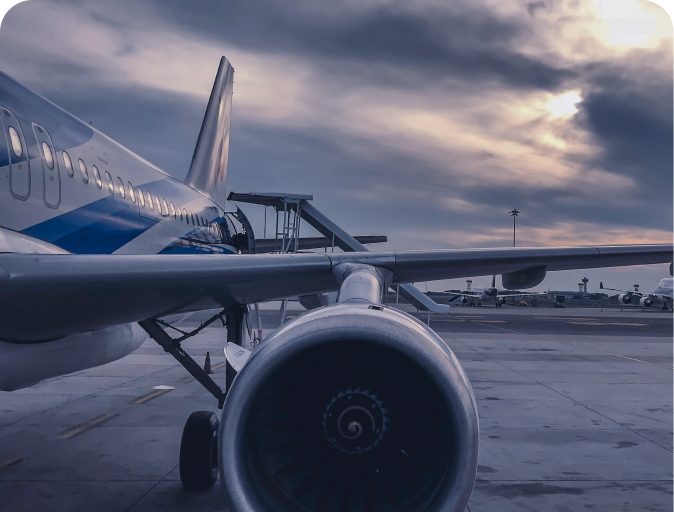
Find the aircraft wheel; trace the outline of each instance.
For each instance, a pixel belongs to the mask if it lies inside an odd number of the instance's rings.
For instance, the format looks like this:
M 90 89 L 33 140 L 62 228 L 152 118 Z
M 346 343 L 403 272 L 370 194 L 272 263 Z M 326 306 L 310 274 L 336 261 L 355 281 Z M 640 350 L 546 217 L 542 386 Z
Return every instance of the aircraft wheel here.
M 218 455 L 217 444 L 219 425 L 219 419 L 215 413 L 208 411 L 196 411 L 190 415 L 184 427 L 181 441 L 179 465 L 180 477 L 184 488 L 189 491 L 203 491 L 211 487 L 217 479 L 218 473 Z

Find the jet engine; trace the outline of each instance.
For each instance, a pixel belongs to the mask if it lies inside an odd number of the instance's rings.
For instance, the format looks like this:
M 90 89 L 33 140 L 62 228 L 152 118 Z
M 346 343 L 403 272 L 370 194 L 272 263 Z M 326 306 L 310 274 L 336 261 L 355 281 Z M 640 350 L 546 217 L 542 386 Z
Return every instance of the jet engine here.
M 381 305 L 347 302 L 310 311 L 287 323 L 258 346 L 236 377 L 224 405 L 219 438 L 220 475 L 228 508 L 233 512 L 298 512 L 332 510 L 396 512 L 464 511 L 476 477 L 478 449 L 478 418 L 471 386 L 456 357 L 436 333 L 410 315 Z
M 525 288 L 531 288 L 543 282 L 547 273 L 547 268 L 544 266 L 537 266 L 515 272 L 506 273 L 502 275 L 502 283 L 504 288 L 510 290 L 515 290 Z
M 642 307 L 649 307 L 653 305 L 653 300 L 647 297 L 642 297 L 639 302 L 639 305 Z
M 619 303 L 624 304 L 630 304 L 632 300 L 632 298 L 631 294 L 623 294 L 625 293 L 618 295 L 618 299 Z

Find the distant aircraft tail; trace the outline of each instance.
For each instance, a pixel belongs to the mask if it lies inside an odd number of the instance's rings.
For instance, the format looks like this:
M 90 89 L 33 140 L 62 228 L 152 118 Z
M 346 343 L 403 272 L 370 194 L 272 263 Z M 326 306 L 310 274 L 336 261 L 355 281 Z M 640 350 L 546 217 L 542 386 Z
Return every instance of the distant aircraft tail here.
M 494 288 L 495 288 L 495 280 L 496 276 L 494 275 L 493 275 L 491 287 Z
M 230 124 L 232 105 L 233 83 L 234 70 L 229 61 L 223 56 L 221 60 L 209 100 L 189 171 L 185 180 L 185 184 L 201 192 L 212 199 L 215 203 L 224 208 L 226 199 L 226 185 L 230 131 Z

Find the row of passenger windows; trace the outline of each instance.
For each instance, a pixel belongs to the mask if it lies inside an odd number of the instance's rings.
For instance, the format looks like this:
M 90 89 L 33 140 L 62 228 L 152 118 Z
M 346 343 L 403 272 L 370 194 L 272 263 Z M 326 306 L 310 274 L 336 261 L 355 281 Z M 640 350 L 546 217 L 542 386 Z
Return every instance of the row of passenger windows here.
M 196 226 L 211 226 L 203 218 L 177 206 L 172 203 L 144 191 L 138 186 L 136 190 L 129 181 L 126 188 L 122 179 L 118 176 L 116 186 L 109 172 L 105 170 L 105 186 L 110 194 L 115 194 L 115 188 L 123 199 L 127 198 L 127 193 L 133 204 L 138 200 L 142 208 L 148 207 L 151 211 L 156 209 L 160 215 L 170 216 Z M 23 148 L 19 134 L 14 127 L 8 126 L 8 132 L 13 152 L 20 158 L 23 154 Z M 46 142 L 42 142 L 42 149 L 46 165 L 50 170 L 54 168 L 54 156 L 50 147 Z M 75 172 L 71 156 L 64 150 L 62 154 L 67 175 L 72 178 Z M 86 163 L 80 158 L 78 164 L 82 179 L 85 183 L 89 183 L 90 178 Z M 103 181 L 99 170 L 96 165 L 92 165 L 93 180 L 99 189 L 103 189 Z
M 128 196 L 132 203 L 138 201 L 141 207 L 156 211 L 161 215 L 171 216 L 175 219 L 183 220 L 196 226 L 207 226 L 210 224 L 199 216 L 177 206 L 163 198 L 161 200 L 158 196 L 154 196 L 149 192 L 145 192 L 139 187 L 135 187 L 128 181 L 126 188 L 123 181 L 119 176 L 115 184 L 109 172 L 105 170 L 105 186 L 110 194 L 118 193 L 124 199 Z M 69 177 L 74 177 L 74 170 L 72 161 L 68 153 L 64 151 L 62 153 L 66 171 Z M 80 158 L 78 164 L 82 179 L 85 183 L 89 183 L 90 179 L 89 173 L 85 162 Z M 100 172 L 96 165 L 92 166 L 93 179 L 98 189 L 103 188 L 103 183 Z M 42 149 L 50 152 L 48 147 Z M 45 159 L 47 159 L 46 152 Z

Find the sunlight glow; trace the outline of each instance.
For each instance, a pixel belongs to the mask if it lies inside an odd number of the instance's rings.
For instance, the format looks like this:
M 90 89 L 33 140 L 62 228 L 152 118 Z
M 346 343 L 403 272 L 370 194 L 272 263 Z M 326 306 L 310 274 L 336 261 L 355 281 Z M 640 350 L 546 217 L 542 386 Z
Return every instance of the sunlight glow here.
M 582 99 L 577 91 L 571 91 L 555 98 L 546 105 L 546 108 L 556 116 L 569 116 L 575 114 L 577 111 L 576 104 L 582 101 Z
M 637 0 L 595 0 L 595 6 L 598 16 L 598 23 L 603 40 L 611 46 L 620 47 L 656 47 L 661 37 L 666 37 L 670 34 L 669 20 L 662 9 L 648 2 Z

